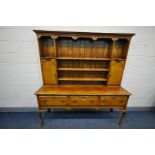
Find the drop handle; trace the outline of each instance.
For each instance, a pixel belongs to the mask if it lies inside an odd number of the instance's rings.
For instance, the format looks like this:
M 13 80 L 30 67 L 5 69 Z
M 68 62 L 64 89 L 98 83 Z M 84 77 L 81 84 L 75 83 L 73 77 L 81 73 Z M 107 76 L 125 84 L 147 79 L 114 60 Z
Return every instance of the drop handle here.
M 90 100 L 91 103 L 95 103 L 95 100 Z
M 77 103 L 77 101 L 75 100 L 72 101 L 73 103 Z
M 43 100 L 42 103 L 45 104 L 48 102 L 45 100 Z
M 102 102 L 106 102 L 106 100 L 102 100 Z
M 124 101 L 120 101 L 118 102 L 122 104 L 123 102 Z
M 84 98 L 83 96 L 82 100 L 86 100 L 85 96 Z

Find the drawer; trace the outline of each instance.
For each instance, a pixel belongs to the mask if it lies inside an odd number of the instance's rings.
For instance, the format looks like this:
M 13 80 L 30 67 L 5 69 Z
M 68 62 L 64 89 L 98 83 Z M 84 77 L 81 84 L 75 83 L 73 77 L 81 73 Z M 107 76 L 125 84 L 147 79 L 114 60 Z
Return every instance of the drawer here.
M 67 103 L 67 96 L 48 96 L 50 97 L 46 96 L 43 96 L 39 97 L 39 103 L 42 105 L 47 106 L 45 105 L 50 106 L 50 105 L 53 106 L 60 106 L 68 104 Z
M 101 96 L 100 99 L 100 105 L 105 106 L 125 106 L 126 105 L 128 100 L 128 96 Z
M 70 104 L 73 106 L 96 106 L 98 102 L 98 97 L 96 96 L 71 96 L 70 99 Z

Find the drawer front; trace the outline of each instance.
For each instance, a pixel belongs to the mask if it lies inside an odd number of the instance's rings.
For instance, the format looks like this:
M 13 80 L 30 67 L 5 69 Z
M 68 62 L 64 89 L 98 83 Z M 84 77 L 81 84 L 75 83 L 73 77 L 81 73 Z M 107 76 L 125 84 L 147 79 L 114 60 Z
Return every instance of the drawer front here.
M 47 106 L 45 105 L 49 106 L 51 105 L 52 106 L 58 106 L 67 105 L 67 96 L 51 96 L 47 97 L 44 96 L 40 97 L 39 96 L 39 100 L 40 102 L 39 103 L 43 106 Z
M 100 105 L 105 106 L 125 106 L 126 105 L 128 100 L 128 96 L 101 96 L 100 99 Z
M 73 106 L 96 106 L 98 102 L 98 97 L 96 96 L 71 96 L 70 99 L 70 104 Z

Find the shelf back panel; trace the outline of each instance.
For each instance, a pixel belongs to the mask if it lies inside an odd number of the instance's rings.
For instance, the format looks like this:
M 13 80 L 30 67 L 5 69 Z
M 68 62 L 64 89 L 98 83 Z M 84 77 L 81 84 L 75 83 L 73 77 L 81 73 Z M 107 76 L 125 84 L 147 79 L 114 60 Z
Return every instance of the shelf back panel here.
M 69 57 L 86 58 L 108 58 L 110 57 L 109 53 L 111 42 L 109 39 L 99 39 L 95 41 L 91 39 L 85 39 L 81 38 L 81 39 L 74 40 L 70 38 L 61 38 L 57 40 L 57 56 L 60 57 Z
M 39 38 L 39 42 L 40 52 L 40 56 L 43 57 L 55 57 L 56 56 L 55 53 L 54 45 L 54 41 L 51 37 L 47 36 Z
M 68 77 L 79 78 L 107 78 L 107 72 L 99 72 L 93 71 L 95 72 L 89 71 L 77 71 L 79 72 L 75 71 L 58 71 L 58 78 L 61 77 L 59 78 L 64 77 L 68 78 L 66 77 L 70 78 Z
M 90 81 L 59 81 L 59 83 L 57 84 L 62 85 L 106 85 L 106 81 L 92 81 L 94 82 Z
M 108 69 L 109 65 L 109 61 L 92 61 L 76 60 L 58 60 L 58 67 L 65 68 L 84 68 L 82 69 L 88 68 L 93 69 L 97 68 L 100 69 L 98 68 L 104 69 Z
M 116 41 L 116 43 L 114 47 L 113 56 L 112 55 L 113 58 L 126 59 L 128 50 L 129 42 L 127 40 L 123 39 L 118 39 L 120 40 Z

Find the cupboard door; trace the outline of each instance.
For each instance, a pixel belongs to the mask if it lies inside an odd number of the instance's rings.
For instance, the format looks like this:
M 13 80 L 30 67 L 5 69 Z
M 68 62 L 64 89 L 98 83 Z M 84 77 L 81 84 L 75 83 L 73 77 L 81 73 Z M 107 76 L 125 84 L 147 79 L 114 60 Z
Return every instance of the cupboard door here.
M 114 59 L 116 60 L 112 60 L 110 66 L 110 71 L 108 79 L 108 81 L 107 85 L 111 85 L 116 86 L 120 85 L 121 83 L 122 78 L 125 64 L 125 60 L 120 60 Z
M 56 63 L 56 59 L 42 59 L 41 61 L 42 71 L 42 75 L 44 84 L 57 84 L 57 78 Z

